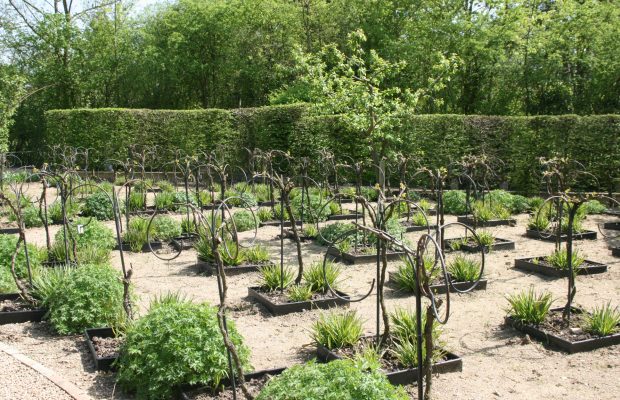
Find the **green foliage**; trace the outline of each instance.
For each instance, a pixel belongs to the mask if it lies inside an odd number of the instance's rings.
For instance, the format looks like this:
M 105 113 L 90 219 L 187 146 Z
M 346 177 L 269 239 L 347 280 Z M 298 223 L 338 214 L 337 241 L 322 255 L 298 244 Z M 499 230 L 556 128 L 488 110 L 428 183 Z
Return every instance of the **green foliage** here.
M 416 329 L 417 325 L 416 314 L 409 310 L 402 308 L 397 308 L 390 314 L 390 318 L 392 329 L 392 335 L 394 339 L 394 344 L 390 350 L 402 366 L 411 367 L 416 367 L 418 363 L 417 350 L 417 342 Z M 432 331 L 433 353 L 431 358 L 434 362 L 442 357 L 443 352 L 440 348 L 441 343 L 440 338 L 442 332 L 438 321 L 433 321 Z M 423 347 L 423 357 L 426 357 L 426 339 L 423 335 L 422 349 Z M 422 314 L 422 326 L 424 327 L 426 323 L 426 314 Z
M 325 221 L 332 213 L 330 206 L 326 204 L 326 198 L 311 194 L 310 196 L 303 196 L 304 198 L 303 212 L 304 212 L 303 218 L 304 222 L 313 223 Z M 296 220 L 301 220 L 301 214 L 302 196 L 297 196 L 291 200 L 291 209 Z
M 128 327 L 119 359 L 117 379 L 122 388 L 135 393 L 138 399 L 168 399 L 172 397 L 175 388 L 183 384 L 196 384 L 205 385 L 215 388 L 228 373 L 227 353 L 218 327 L 217 309 L 205 303 L 197 304 L 168 295 L 153 302 L 147 314 Z M 232 341 L 235 345 L 242 363 L 246 369 L 249 365 L 249 352 L 237 330 L 233 321 L 228 319 L 228 330 Z
M 429 216 L 425 217 L 425 215 L 420 212 L 417 212 L 412 215 L 411 220 L 411 221 L 414 226 L 426 226 L 429 224 L 428 217 Z
M 82 333 L 85 328 L 109 326 L 115 328 L 125 325 L 125 312 L 123 308 L 123 291 L 122 276 L 119 271 L 107 265 L 82 265 L 61 276 L 52 273 L 52 278 L 42 285 L 46 289 L 40 289 L 38 293 L 43 297 L 43 305 L 49 309 L 49 319 L 55 330 L 61 334 Z
M 116 245 L 115 235 L 113 231 L 98 220 L 84 217 L 80 217 L 71 223 L 68 227 L 68 237 L 70 250 L 72 248 L 71 239 L 75 240 L 76 244 L 78 250 L 88 247 L 97 247 L 110 250 Z M 59 229 L 55 235 L 54 238 L 55 243 L 63 243 L 64 232 L 63 229 Z M 79 234 L 78 229 L 79 225 L 83 226 L 83 233 Z
M 507 311 L 509 315 L 517 320 L 527 324 L 539 324 L 543 322 L 548 313 L 553 301 L 551 293 L 547 292 L 536 293 L 531 286 L 528 290 L 524 290 L 516 294 L 508 296 L 509 307 Z
M 324 270 L 322 261 L 318 261 L 311 263 L 310 267 L 304 270 L 303 277 L 306 283 L 311 289 L 314 292 L 319 292 L 326 293 L 329 289 L 328 284 L 332 289 L 336 289 L 338 285 L 338 281 L 341 271 L 340 267 L 332 262 L 326 261 Z
M 282 374 L 271 379 L 258 395 L 257 400 L 307 400 L 311 399 L 334 400 L 354 399 L 375 400 L 404 400 L 408 398 L 403 388 L 392 386 L 383 373 L 377 369 L 367 370 L 366 366 L 359 361 L 349 360 L 337 360 L 324 364 L 313 362 L 288 368 Z
M 597 200 L 590 200 L 585 203 L 581 206 L 584 210 L 585 214 L 601 214 L 605 212 L 607 208 L 604 204 Z
M 255 229 L 258 225 L 258 218 L 251 211 L 247 210 L 244 210 L 233 213 L 232 219 L 236 228 L 237 232 L 243 232 Z
M 293 282 L 294 278 L 294 273 L 290 268 L 286 267 L 283 268 L 283 275 L 281 272 L 280 266 L 273 265 L 269 265 L 260 268 L 260 287 L 265 290 L 269 291 L 273 291 L 281 287 L 281 279 L 283 284 L 282 287 L 287 288 Z
M 416 275 L 413 266 L 406 257 L 400 258 L 403 263 L 398 266 L 398 269 L 394 275 L 394 281 L 399 289 L 408 292 L 413 293 L 417 290 Z M 435 260 L 431 257 L 426 256 L 424 259 L 424 265 L 428 279 L 428 285 L 433 284 L 440 275 L 442 271 L 438 268 L 435 268 Z
M 510 210 L 500 203 L 494 202 L 490 203 L 486 201 L 475 201 L 472 206 L 472 212 L 475 219 L 480 221 L 485 222 L 495 219 L 506 219 L 510 218 L 511 214 Z
M 244 255 L 246 260 L 251 264 L 261 264 L 269 262 L 270 256 L 268 251 L 266 247 L 260 244 L 254 246 L 244 250 Z
M 87 197 L 84 203 L 84 207 L 82 213 L 84 216 L 88 216 L 93 217 L 99 220 L 110 220 L 114 218 L 114 213 L 113 208 L 112 201 L 109 196 L 105 192 L 97 191 Z
M 287 290 L 288 297 L 291 302 L 300 302 L 307 301 L 311 299 L 313 295 L 313 291 L 309 286 L 305 285 L 290 285 Z
M 131 218 L 129 222 L 127 230 L 123 234 L 123 241 L 129 244 L 131 252 L 138 252 L 142 251 L 143 246 L 147 243 L 148 237 L 147 233 L 149 222 L 150 221 L 144 218 L 136 217 L 138 218 Z M 151 231 L 150 236 L 152 237 L 154 230 L 154 226 L 155 225 L 151 224 Z
M 129 196 L 127 207 L 130 211 L 136 211 L 143 210 L 146 205 L 146 193 L 138 190 L 132 190 Z
M 154 199 L 154 203 L 155 207 L 159 210 L 173 210 L 178 206 L 175 203 L 176 197 L 174 191 L 163 191 L 155 195 Z
M 586 329 L 587 331 L 599 336 L 607 336 L 620 331 L 620 310 L 616 307 L 612 308 L 611 303 L 606 304 L 601 306 L 597 306 L 586 319 Z
M 157 240 L 168 241 L 173 238 L 180 236 L 182 234 L 182 230 L 180 222 L 176 220 L 169 216 L 158 215 L 153 219 L 151 224 L 153 229 L 152 233 L 152 237 Z
M 1 234 L 0 237 L 0 293 L 13 293 L 17 291 L 14 279 L 11 272 L 11 261 L 16 248 L 16 244 L 18 239 L 16 235 Z M 43 260 L 44 262 L 47 256 L 45 251 L 31 244 L 28 244 L 28 253 L 33 276 L 37 275 Z M 27 280 L 28 276 L 27 267 L 24 248 L 22 244 L 16 258 L 15 270 L 17 275 L 20 279 Z
M 465 192 L 461 191 L 453 190 L 449 190 L 444 192 L 443 197 L 443 201 L 444 211 L 446 214 L 459 215 L 465 214 L 467 210 L 466 196 Z
M 257 205 L 257 199 L 254 194 L 250 192 L 249 188 L 245 191 L 240 192 L 235 190 L 230 189 L 225 192 L 225 199 L 231 198 L 228 201 L 229 206 L 240 207 L 252 207 Z
M 257 219 L 261 222 L 269 221 L 274 219 L 274 216 L 271 209 L 266 207 L 260 207 L 256 213 L 256 215 Z
M 476 232 L 480 245 L 485 246 L 490 248 L 495 242 L 495 238 L 493 234 L 490 232 L 485 230 L 481 230 Z
M 448 263 L 447 270 L 451 275 L 453 280 L 459 282 L 473 282 L 477 280 L 480 274 L 481 265 L 477 260 L 460 255 L 457 255 L 452 261 Z
M 48 216 L 48 223 L 52 223 L 59 224 L 63 222 L 62 205 L 59 199 L 48 206 L 47 210 Z M 73 200 L 67 200 L 65 207 L 65 212 L 68 220 L 72 219 L 76 215 L 80 212 L 80 206 L 78 202 Z
M 338 312 L 321 313 L 318 320 L 312 325 L 311 334 L 312 340 L 317 344 L 322 345 L 331 350 L 355 345 L 361 339 L 363 332 L 363 322 L 355 310 L 348 310 L 350 311 Z
M 23 221 L 26 228 L 30 228 L 41 227 L 44 225 L 43 221 L 40 216 L 39 208 L 34 206 L 28 206 L 22 209 L 21 209 Z M 14 219 L 10 217 L 9 220 Z
M 562 270 L 568 270 L 568 254 L 566 249 L 561 249 L 555 252 L 545 258 L 548 263 L 555 268 Z M 572 253 L 572 267 L 574 271 L 581 266 L 586 259 L 580 255 L 579 251 L 575 250 Z
M 155 182 L 155 186 L 160 188 L 162 192 L 174 192 L 174 186 L 168 181 L 164 180 L 160 180 L 160 181 Z
M 320 228 L 320 235 L 317 236 L 317 242 L 322 245 L 327 245 L 334 242 L 336 240 L 342 239 L 346 232 L 351 232 L 355 232 L 355 226 L 350 223 L 335 222 L 337 223 L 330 224 Z M 352 236 L 356 236 L 353 233 Z

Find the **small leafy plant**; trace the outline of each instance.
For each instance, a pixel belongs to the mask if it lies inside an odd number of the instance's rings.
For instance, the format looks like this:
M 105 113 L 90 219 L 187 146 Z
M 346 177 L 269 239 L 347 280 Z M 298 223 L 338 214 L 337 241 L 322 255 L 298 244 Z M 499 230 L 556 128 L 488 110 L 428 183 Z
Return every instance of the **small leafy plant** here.
M 313 291 L 308 285 L 290 285 L 288 288 L 288 297 L 291 302 L 300 302 L 307 301 L 311 299 L 313 295 Z
M 546 317 L 553 302 L 552 294 L 545 291 L 537 294 L 531 286 L 529 289 L 507 297 L 509 303 L 508 314 L 515 319 L 524 323 L 537 325 L 543 322 Z
M 312 263 L 308 269 L 304 271 L 303 277 L 306 283 L 314 293 L 315 292 L 325 293 L 329 290 L 328 283 L 331 288 L 335 289 L 338 283 L 337 281 L 341 272 L 340 266 L 329 261 L 326 261 L 324 274 L 323 263 L 324 262 L 318 261 L 313 263 Z
M 612 308 L 611 303 L 607 303 L 606 305 L 596 307 L 586 319 L 586 329 L 587 331 L 599 336 L 607 336 L 620 331 L 620 310 L 616 307 Z
M 343 312 L 337 312 L 321 313 L 318 320 L 312 325 L 311 336 L 314 342 L 331 350 L 356 345 L 362 336 L 363 330 L 363 322 L 355 310 L 350 310 Z
M 85 201 L 82 213 L 84 216 L 88 216 L 93 217 L 101 221 L 110 220 L 114 218 L 114 213 L 113 208 L 112 201 L 106 193 L 99 191 L 88 196 Z
M 280 288 L 282 281 L 284 289 L 290 286 L 294 279 L 295 273 L 291 269 L 287 267 L 283 268 L 283 275 L 281 272 L 280 266 L 273 265 L 269 265 L 260 268 L 260 287 L 264 290 L 269 291 L 273 291 Z
M 479 277 L 480 271 L 480 264 L 477 260 L 471 259 L 461 255 L 458 255 L 448 264 L 447 269 L 453 279 L 458 282 L 474 282 Z
M 566 249 L 561 249 L 557 251 L 546 257 L 546 261 L 553 267 L 562 270 L 568 270 L 568 254 Z M 585 262 L 585 258 L 580 255 L 578 251 L 572 251 L 572 265 L 573 271 L 577 269 Z
M 417 320 L 415 313 L 404 308 L 397 308 L 390 315 L 390 320 L 393 327 L 392 332 L 394 343 L 390 351 L 403 366 L 408 367 L 416 367 L 418 363 L 417 350 L 417 338 L 416 334 Z M 431 359 L 434 362 L 441 358 L 444 353 L 440 347 L 441 342 L 440 337 L 442 332 L 439 323 L 434 320 L 432 328 L 432 342 L 435 345 Z M 423 341 L 422 345 L 423 353 L 423 357 L 426 357 L 426 351 L 425 338 L 423 335 Z M 426 314 L 422 314 L 422 327 L 426 322 Z
M 237 212 L 233 214 L 232 219 L 237 232 L 243 232 L 255 229 L 258 224 L 258 220 L 252 212 L 246 210 L 242 210 Z

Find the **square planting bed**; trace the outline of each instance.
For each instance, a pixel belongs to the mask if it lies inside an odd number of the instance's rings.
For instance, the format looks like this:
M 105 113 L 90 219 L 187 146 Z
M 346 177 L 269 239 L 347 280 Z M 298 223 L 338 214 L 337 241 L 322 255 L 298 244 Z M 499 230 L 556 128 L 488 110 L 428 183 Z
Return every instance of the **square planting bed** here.
M 141 251 L 142 252 L 147 253 L 145 252 L 150 252 L 152 248 L 152 250 L 161 250 L 163 247 L 162 242 L 158 241 L 154 241 L 150 242 L 150 248 L 148 243 L 146 243 L 142 246 Z M 124 243 L 123 241 L 122 246 L 122 250 L 125 251 L 131 251 L 130 244 L 128 243 Z M 119 250 L 119 246 L 117 244 L 114 248 L 114 250 Z
M 224 268 L 226 275 L 233 275 L 245 273 L 250 272 L 254 272 L 259 271 L 263 266 L 273 265 L 270 263 L 263 264 L 244 264 L 236 266 L 225 266 Z M 218 270 L 215 264 L 208 262 L 197 260 L 196 267 L 199 273 L 203 273 L 207 276 L 212 276 L 218 274 Z
M 533 229 L 526 229 L 526 237 L 548 241 L 555 242 L 557 238 L 557 232 L 541 232 L 537 230 Z M 586 230 L 578 233 L 573 233 L 573 240 L 597 240 L 597 232 L 593 231 Z M 567 235 L 563 233 L 560 237 L 560 241 L 567 241 Z
M 282 222 L 278 220 L 271 220 L 273 221 L 268 221 L 260 222 L 260 227 L 269 226 L 273 226 L 278 227 L 281 225 L 285 227 L 291 227 L 292 225 L 289 219 Z M 297 226 L 301 226 L 303 222 L 299 221 L 295 221 Z
M 29 322 L 40 322 L 46 314 L 47 310 L 42 308 L 34 309 L 28 309 L 25 307 L 14 307 L 17 309 L 9 311 L 0 311 L 0 325 L 7 324 Z M 20 295 L 17 293 L 10 293 L 8 294 L 0 294 L 0 303 L 7 301 L 23 305 Z
M 19 228 L 0 228 L 0 234 L 18 234 L 19 232 Z
M 619 257 L 620 257 L 620 247 L 614 247 L 610 250 L 612 250 L 612 256 Z
M 452 286 L 448 286 L 450 293 L 458 293 L 455 288 L 461 292 L 470 289 L 472 286 L 472 282 L 453 282 L 454 289 Z M 446 294 L 446 285 L 441 283 L 430 285 L 430 289 L 436 294 Z M 479 290 L 486 290 L 487 286 L 487 279 L 481 279 L 472 291 Z M 395 287 L 397 286 L 396 279 L 396 272 L 389 272 L 389 282 Z
M 343 252 L 332 246 L 330 246 L 326 253 L 333 257 L 336 261 L 340 261 L 344 262 L 348 264 L 354 264 L 376 262 L 377 258 L 376 253 L 372 254 L 359 253 Z M 405 252 L 396 251 L 392 251 L 388 250 L 387 255 L 387 261 L 394 261 L 398 260 L 405 255 Z
M 346 214 L 335 214 L 328 216 L 328 220 L 348 220 L 361 219 L 362 217 L 362 213 L 358 213 L 353 212 Z
M 507 239 L 495 238 L 495 242 L 490 246 L 490 249 L 494 251 L 515 250 L 515 242 Z M 472 236 L 466 244 L 462 244 L 458 250 L 472 253 L 480 251 L 480 247 L 475 241 Z M 450 245 L 454 242 L 459 242 L 464 238 L 452 238 L 446 239 L 444 241 L 446 247 L 446 251 L 453 251 Z M 489 252 L 489 246 L 483 246 L 485 253 Z
M 422 226 L 414 225 L 409 221 L 402 221 L 401 224 L 405 229 L 406 232 L 428 232 L 429 228 L 431 233 L 432 232 L 438 227 L 435 224 L 427 226 Z
M 327 309 L 338 306 L 349 307 L 349 302 L 338 297 L 327 295 L 320 299 L 298 302 L 292 302 L 280 301 L 276 298 L 269 296 L 269 293 L 261 290 L 260 287 L 248 287 L 248 293 L 249 297 L 267 308 L 272 314 L 277 316 L 306 310 L 317 309 Z M 339 291 L 335 291 L 342 297 L 348 299 L 348 295 Z
M 220 388 L 215 391 L 211 388 L 200 385 L 186 385 L 180 388 L 180 400 L 188 400 L 194 398 L 199 395 L 202 394 L 212 395 L 222 390 L 231 390 L 231 383 L 228 378 L 224 378 L 220 383 Z M 268 380 L 270 377 L 279 375 L 287 368 L 275 368 L 266 370 L 256 371 L 244 374 L 244 380 L 249 387 L 253 386 L 253 380 L 258 385 L 262 387 Z M 236 398 L 240 399 L 245 398 L 239 393 Z M 237 389 L 239 391 L 238 386 Z
M 112 328 L 105 327 L 103 328 L 89 328 L 85 329 L 85 338 L 88 346 L 89 352 L 94 362 L 95 370 L 102 371 L 110 371 L 116 369 L 113 363 L 117 360 L 120 343 L 116 338 L 116 336 Z
M 415 367 L 413 368 L 408 368 L 398 369 L 391 371 L 383 371 L 392 385 L 407 385 L 415 383 L 418 381 L 419 373 L 419 369 Z M 432 369 L 433 374 L 438 374 L 462 371 L 462 359 L 453 353 L 445 352 L 443 359 L 440 360 L 433 364 Z M 332 351 L 321 345 L 317 345 L 317 357 L 319 360 L 327 362 L 344 358 L 343 356 L 334 351 Z M 371 340 L 375 337 L 364 337 L 363 340 Z
M 561 270 L 550 265 L 546 262 L 545 257 L 529 257 L 531 258 L 515 259 L 515 268 L 526 271 L 553 277 L 568 277 L 568 270 Z M 607 265 L 587 260 L 585 260 L 580 267 L 577 268 L 577 275 L 585 275 L 603 273 L 607 271 Z M 539 263 L 534 262 L 537 258 Z
M 190 234 L 184 234 L 181 236 L 173 238 L 171 244 L 177 251 L 182 250 L 188 250 L 192 248 L 199 238 L 198 234 L 192 233 Z
M 581 332 L 574 334 L 565 332 L 562 336 L 558 329 L 546 329 L 545 326 L 525 324 L 509 316 L 505 316 L 505 324 L 512 327 L 521 332 L 527 334 L 531 337 L 544 342 L 569 353 L 574 353 L 594 350 L 595 349 L 620 344 L 620 333 L 617 333 L 602 337 L 596 336 Z M 563 308 L 550 309 L 550 316 L 555 319 L 561 318 Z M 583 314 L 582 310 L 574 309 L 571 315 L 571 321 Z
M 485 227 L 492 227 L 508 225 L 509 226 L 516 226 L 516 219 L 494 219 L 486 221 L 475 220 L 472 216 L 467 215 L 465 216 L 457 216 L 457 221 L 466 225 L 472 226 Z
M 603 228 L 603 229 L 610 230 L 620 230 L 620 222 L 607 222 L 609 223 L 604 223 Z

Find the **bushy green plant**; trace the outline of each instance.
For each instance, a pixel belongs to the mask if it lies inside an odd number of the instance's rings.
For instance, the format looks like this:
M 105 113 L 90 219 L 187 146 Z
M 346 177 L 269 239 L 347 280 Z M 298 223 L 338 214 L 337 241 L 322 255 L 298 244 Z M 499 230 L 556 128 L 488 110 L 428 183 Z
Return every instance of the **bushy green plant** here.
M 314 342 L 331 350 L 354 345 L 359 341 L 362 336 L 363 330 L 363 322 L 355 310 L 348 310 L 350 311 L 338 312 L 321 313 L 318 320 L 312 325 L 311 336 Z
M 255 196 L 248 190 L 241 192 L 234 190 L 230 189 L 225 192 L 225 198 L 228 199 L 228 205 L 236 207 L 252 207 L 257 205 L 257 200 Z
M 88 247 L 98 247 L 110 250 L 116 245 L 116 239 L 113 231 L 98 220 L 84 217 L 80 217 L 68 226 L 68 240 L 71 236 L 76 242 L 77 250 Z M 55 242 L 63 242 L 63 229 L 59 229 L 54 238 Z M 78 226 L 83 226 L 83 233 L 78 233 Z M 73 247 L 69 239 L 70 249 Z
M 325 261 L 325 270 L 323 267 L 323 262 L 319 261 L 315 261 L 303 273 L 303 277 L 306 283 L 311 289 L 314 292 L 319 292 L 326 293 L 330 286 L 333 290 L 337 288 L 338 282 L 337 282 L 341 272 L 341 268 L 336 264 L 330 261 Z
M 232 217 L 233 222 L 237 232 L 243 232 L 255 229 L 258 225 L 258 220 L 252 212 L 247 210 L 243 210 L 234 213 Z
M 304 222 L 315 223 L 325 221 L 331 215 L 332 211 L 329 205 L 325 205 L 325 197 L 322 198 L 316 195 L 312 195 L 308 196 L 304 196 L 304 213 L 303 218 Z M 291 200 L 291 209 L 296 220 L 301 220 L 301 206 L 302 196 L 298 196 Z
M 93 217 L 99 220 L 110 220 L 114 218 L 114 214 L 112 201 L 109 196 L 105 192 L 97 191 L 86 198 L 84 203 L 84 207 L 82 213 L 85 216 Z
M 268 251 L 266 247 L 260 244 L 251 247 L 247 249 L 244 249 L 244 255 L 246 260 L 251 264 L 261 264 L 269 262 L 270 256 Z
M 182 230 L 180 222 L 176 220 L 169 216 L 164 216 L 160 215 L 153 218 L 152 223 L 151 222 L 153 229 L 152 234 L 154 238 L 158 240 L 167 241 L 173 238 L 178 237 L 182 234 Z
M 465 214 L 467 210 L 466 197 L 465 192 L 457 190 L 451 190 L 443 192 L 443 205 L 445 214 L 460 215 Z
M 542 197 L 536 196 L 527 199 L 528 206 L 530 210 L 536 210 L 540 209 L 545 201 Z
M 478 260 L 469 258 L 461 255 L 457 255 L 452 261 L 448 263 L 447 270 L 451 275 L 453 280 L 460 282 L 473 282 L 477 280 L 480 274 L 481 265 Z
M 264 222 L 275 219 L 271 209 L 266 207 L 262 207 L 257 210 L 256 214 L 257 218 L 260 222 Z
M 394 344 L 389 350 L 403 366 L 410 367 L 416 367 L 418 363 L 417 350 L 417 337 L 416 333 L 417 321 L 416 313 L 404 308 L 397 308 L 390 314 L 390 318 L 392 329 L 392 336 L 394 340 Z M 440 348 L 441 344 L 440 338 L 442 332 L 438 322 L 434 320 L 432 328 L 432 341 L 434 345 L 432 357 L 431 358 L 433 362 L 441 358 L 444 353 Z M 422 348 L 423 352 L 422 356 L 426 358 L 426 338 L 423 336 Z M 426 313 L 422 315 L 422 326 L 424 327 L 426 323 Z
M 237 266 L 243 264 L 246 260 L 244 249 L 235 242 L 230 240 L 224 240 L 218 249 L 220 255 L 224 266 Z
M 44 223 L 40 216 L 39 208 L 34 206 L 27 206 L 21 210 L 22 214 L 23 221 L 26 228 L 43 227 Z
M 379 191 L 374 187 L 367 187 L 363 186 L 360 190 L 360 194 L 369 201 L 374 202 L 378 200 L 379 195 Z
M 313 291 L 308 285 L 290 285 L 287 290 L 288 297 L 291 302 L 298 302 L 307 301 L 311 299 L 313 295 Z
M 490 232 L 485 230 L 481 230 L 476 232 L 478 239 L 480 245 L 485 246 L 490 248 L 495 242 L 495 238 L 493 234 Z
M 48 287 L 42 304 L 49 309 L 49 318 L 50 322 L 57 332 L 61 334 L 81 333 L 85 328 L 110 326 L 114 328 L 125 325 L 125 313 L 123 307 L 123 291 L 122 276 L 119 271 L 114 269 L 108 265 L 94 265 L 84 265 L 74 268 L 63 277 L 54 282 L 58 285 L 55 289 Z
M 197 204 L 196 200 L 192 193 L 186 194 L 185 191 L 178 191 L 174 193 L 174 206 L 175 210 L 180 211 L 184 211 L 187 207 L 188 203 L 194 206 L 198 205 Z
M 60 200 L 57 200 L 47 207 L 48 221 L 49 222 L 57 224 L 62 223 L 63 221 L 62 205 Z M 73 200 L 67 200 L 65 208 L 67 219 L 71 219 L 80 212 L 80 206 L 78 202 Z
M 581 206 L 583 209 L 585 214 L 600 214 L 604 213 L 607 209 L 607 208 L 604 204 L 597 200 L 589 200 Z
M 417 212 L 412 215 L 411 220 L 412 224 L 415 226 L 427 226 L 428 224 L 428 217 L 425 217 L 421 212 Z
M 281 280 L 283 284 L 283 288 L 287 288 L 293 281 L 294 277 L 294 272 L 290 268 L 286 267 L 283 268 L 283 275 L 281 272 L 280 266 L 273 265 L 269 265 L 260 268 L 260 286 L 263 290 L 272 291 L 279 289 L 281 285 Z
M 613 334 L 620 331 L 620 310 L 616 307 L 612 308 L 611 303 L 605 304 L 607 305 L 597 306 L 586 319 L 586 329 L 587 331 L 599 336 L 605 336 Z
M 171 191 L 163 191 L 157 194 L 154 198 L 154 203 L 155 207 L 159 210 L 174 210 L 176 206 L 175 203 L 175 193 Z
M 414 293 L 417 287 L 415 270 L 414 269 L 408 258 L 404 257 L 400 260 L 404 263 L 399 265 L 393 279 L 399 290 L 401 290 Z M 428 284 L 432 284 L 440 275 L 441 271 L 439 268 L 435 268 L 435 262 L 434 258 L 426 256 L 424 259 L 424 265 L 428 278 Z
M 323 364 L 313 362 L 294 366 L 285 370 L 282 374 L 271 379 L 258 395 L 257 400 L 307 400 L 311 399 L 332 400 L 354 399 L 375 400 L 404 400 L 408 398 L 402 387 L 395 387 L 391 385 L 383 373 L 376 369 L 368 369 L 361 361 L 349 360 L 337 360 Z
M 18 237 L 15 235 L 0 234 L 0 293 L 15 293 L 17 289 L 11 270 L 11 261 L 15 250 Z M 46 259 L 47 255 L 45 250 L 28 243 L 28 253 L 33 277 L 37 274 L 42 262 Z M 16 257 L 15 271 L 17 275 L 20 279 L 27 280 L 28 276 L 27 267 L 23 243 Z
M 568 270 L 568 254 L 566 249 L 561 249 L 557 251 L 546 257 L 546 261 L 555 268 L 562 270 Z M 586 259 L 580 255 L 579 251 L 576 250 L 572 252 L 572 268 L 575 270 L 581 266 Z
M 502 203 L 492 203 L 479 201 L 475 201 L 472 206 L 472 211 L 474 218 L 480 221 L 485 222 L 495 219 L 506 219 L 510 218 L 511 214 L 510 209 L 506 208 Z
M 135 190 L 130 192 L 130 193 L 127 205 L 129 211 L 136 211 L 143 210 L 146 205 L 146 193 L 138 190 Z
M 312 224 L 306 224 L 305 226 L 304 224 L 303 234 L 308 237 L 311 238 L 317 238 L 318 234 L 318 229 L 316 225 Z
M 355 231 L 355 227 L 353 224 L 349 223 L 336 222 L 325 226 L 320 229 L 320 233 L 317 237 L 317 242 L 322 245 L 328 245 L 333 242 L 337 240 L 342 239 L 345 233 Z
M 144 218 L 136 217 L 138 218 L 131 218 L 129 222 L 127 230 L 123 234 L 123 238 L 124 242 L 128 243 L 132 252 L 138 252 L 142 251 L 143 246 L 147 243 L 148 238 L 147 234 L 147 230 L 149 225 L 149 220 Z M 153 237 L 154 227 L 152 223 L 150 229 L 151 231 L 150 236 Z
M 227 353 L 218 327 L 217 309 L 207 304 L 196 304 L 168 295 L 152 303 L 147 314 L 128 327 L 119 357 L 117 379 L 122 388 L 135 394 L 138 399 L 170 399 L 176 388 L 184 384 L 196 384 L 217 387 L 222 379 L 228 376 Z M 233 320 L 228 319 L 228 330 L 231 340 L 235 344 L 240 359 L 244 367 L 249 368 L 249 352 L 236 328 Z
M 529 210 L 530 210 L 530 203 L 528 198 L 524 196 L 520 195 L 513 195 L 512 198 L 511 210 L 512 214 L 519 214 L 524 213 Z
M 174 186 L 168 181 L 164 180 L 160 180 L 155 183 L 155 186 L 160 188 L 162 192 L 174 192 Z
M 547 292 L 536 293 L 531 286 L 528 290 L 524 290 L 516 294 L 508 296 L 509 307 L 507 311 L 510 316 L 517 320 L 527 324 L 534 324 L 536 325 L 542 323 L 546 317 L 553 302 L 553 299 L 551 293 Z

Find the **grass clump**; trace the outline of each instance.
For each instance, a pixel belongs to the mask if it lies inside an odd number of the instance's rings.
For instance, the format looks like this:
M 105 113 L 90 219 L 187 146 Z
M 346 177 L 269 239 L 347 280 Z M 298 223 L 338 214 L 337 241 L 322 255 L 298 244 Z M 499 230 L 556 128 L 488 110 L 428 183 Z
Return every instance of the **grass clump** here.
M 288 293 L 288 297 L 291 302 L 299 302 L 308 301 L 312 298 L 313 294 L 312 290 L 309 286 L 305 285 L 290 285 L 287 292 Z
M 291 285 L 294 279 L 294 272 L 290 268 L 284 267 L 282 272 L 280 266 L 272 265 L 261 267 L 260 271 L 260 287 L 264 290 L 269 291 L 273 291 L 281 287 L 281 281 L 283 284 L 282 288 L 286 288 Z
M 586 319 L 586 330 L 591 333 L 600 336 L 607 336 L 620 331 L 620 310 L 616 307 L 612 308 L 611 303 L 607 303 L 606 305 L 596 307 Z
M 466 257 L 461 255 L 458 255 L 448 264 L 447 269 L 451 275 L 453 280 L 459 282 L 473 282 L 477 280 L 480 274 L 481 265 L 477 260 Z
M 331 350 L 355 345 L 361 339 L 363 331 L 363 322 L 355 310 L 350 310 L 343 312 L 337 312 L 321 313 L 318 320 L 312 325 L 311 336 L 314 342 Z
M 312 263 L 309 268 L 304 271 L 303 278 L 312 291 L 315 292 L 326 293 L 330 287 L 335 290 L 338 284 L 337 281 L 341 272 L 341 268 L 332 262 L 326 260 L 325 267 L 325 272 L 324 274 L 323 262 L 319 261 Z
M 566 249 L 561 249 L 556 251 L 544 259 L 553 267 L 557 269 L 564 270 L 568 270 L 568 263 L 569 259 Z M 581 266 L 585 260 L 578 251 L 572 251 L 572 267 L 574 271 Z
M 416 313 L 404 308 L 397 308 L 390 315 L 390 319 L 392 326 L 392 335 L 394 340 L 394 344 L 389 350 L 404 367 L 416 367 L 418 363 L 417 352 L 417 343 L 416 330 L 417 324 Z M 438 323 L 434 320 L 432 330 L 432 342 L 434 345 L 433 353 L 431 359 L 434 362 L 441 358 L 444 353 L 440 348 L 440 337 L 442 332 Z M 423 341 L 422 345 L 423 351 L 423 357 L 426 357 L 426 340 L 423 336 Z M 426 314 L 422 314 L 422 326 L 424 327 L 426 323 Z
M 533 288 L 529 288 L 518 293 L 507 297 L 509 303 L 508 314 L 513 318 L 524 323 L 537 325 L 543 322 L 546 317 L 553 302 L 553 299 L 551 293 L 545 291 L 540 293 L 536 293 Z

